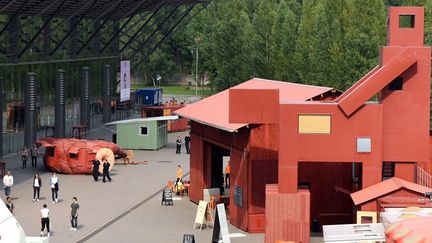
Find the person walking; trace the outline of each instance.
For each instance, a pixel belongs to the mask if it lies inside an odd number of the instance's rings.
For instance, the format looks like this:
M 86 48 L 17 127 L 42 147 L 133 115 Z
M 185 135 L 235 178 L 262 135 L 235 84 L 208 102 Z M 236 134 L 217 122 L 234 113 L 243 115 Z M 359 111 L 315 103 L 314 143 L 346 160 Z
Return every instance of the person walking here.
M 178 165 L 176 175 L 176 181 L 174 185 L 174 188 L 177 189 L 177 185 L 182 179 L 182 174 L 183 176 L 181 165 Z
M 93 163 L 92 170 L 92 174 L 95 182 L 99 181 L 98 180 L 99 173 L 100 161 L 95 159 L 94 161 L 93 159 L 92 165 Z
M 39 154 L 36 144 L 34 143 L 30 152 L 31 153 L 32 167 L 33 168 L 37 168 L 37 157 Z
M 13 176 L 12 176 L 10 171 L 8 171 L 6 175 L 3 178 L 4 194 L 5 192 L 6 197 L 10 196 L 12 185 L 13 187 L 14 181 Z
M 76 197 L 73 197 L 73 200 L 71 206 L 71 226 L 73 226 L 69 229 L 72 230 L 76 231 L 77 229 L 78 223 L 77 219 L 78 217 L 79 205 Z
M 228 161 L 228 163 L 225 169 L 225 188 L 229 188 L 230 186 L 230 161 Z
M 181 146 L 182 142 L 180 138 L 180 136 L 178 136 L 176 142 L 176 154 L 180 154 L 181 152 Z
M 41 218 L 41 229 L 40 236 L 42 237 L 44 232 L 45 226 L 47 230 L 47 237 L 50 237 L 50 226 L 49 213 L 49 209 L 48 209 L 46 204 L 44 204 L 42 209 L 40 210 Z
M 40 196 L 40 190 L 42 183 L 42 181 L 38 174 L 37 173 L 34 175 L 33 184 L 33 202 L 37 200 L 37 201 L 41 201 L 39 200 Z
M 10 197 L 6 197 L 6 206 L 10 212 L 14 215 L 14 208 L 15 208 L 13 203 Z
M 25 145 L 22 151 L 21 150 L 22 162 L 22 169 L 25 169 L 26 167 L 27 162 L 29 154 L 29 152 L 26 146 Z
M 50 185 L 52 194 L 52 198 L 53 204 L 58 203 L 58 199 L 59 183 L 59 179 L 56 174 L 57 173 L 52 173 L 52 177 L 50 179 Z
M 110 165 L 107 160 L 104 160 L 103 167 L 103 180 L 104 184 L 106 182 L 105 178 L 106 178 L 110 181 L 108 182 L 111 182 L 111 178 L 109 174 L 109 171 Z
M 189 154 L 190 154 L 190 141 L 191 139 L 189 134 L 187 134 L 184 139 L 185 143 L 186 153 Z

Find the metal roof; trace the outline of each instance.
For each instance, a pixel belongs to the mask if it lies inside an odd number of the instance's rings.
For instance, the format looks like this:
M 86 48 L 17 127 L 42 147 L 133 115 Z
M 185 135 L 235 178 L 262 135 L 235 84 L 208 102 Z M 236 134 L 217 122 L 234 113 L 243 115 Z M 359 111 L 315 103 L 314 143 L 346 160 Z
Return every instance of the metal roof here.
M 206 125 L 230 132 L 235 132 L 239 129 L 249 124 L 244 123 L 229 123 L 229 90 L 226 90 L 214 95 L 175 111 L 173 112 L 178 115 L 200 123 Z M 333 90 L 333 88 L 308 85 L 278 81 L 255 78 L 233 87 L 233 89 L 278 89 L 280 92 L 280 102 L 287 101 L 306 101 L 325 93 Z
M 389 179 L 366 188 L 351 194 L 351 197 L 355 205 L 363 204 L 364 203 L 378 198 L 382 196 L 403 188 L 422 194 L 426 192 L 430 192 L 431 188 L 426 187 L 410 182 L 401 179 L 396 177 L 392 177 L 394 178 Z
M 138 7 L 138 12 L 150 11 L 156 8 L 163 0 L 0 0 L 0 14 L 12 15 L 16 13 L 20 14 L 22 16 L 33 16 L 37 15 L 42 16 L 46 16 L 53 15 L 58 7 L 61 7 L 54 17 L 69 17 L 75 15 L 75 17 L 81 17 L 89 9 L 88 15 L 87 13 L 85 18 L 97 18 L 104 14 L 104 18 L 115 19 L 124 18 L 126 13 L 133 12 Z M 164 5 L 190 4 L 199 3 L 208 3 L 210 0 L 165 0 Z M 113 5 L 117 5 L 113 11 Z
M 118 124 L 128 124 L 144 122 L 151 121 L 160 121 L 175 120 L 179 118 L 178 116 L 160 116 L 158 117 L 140 118 L 124 120 L 117 121 L 105 124 L 104 125 L 106 126 Z

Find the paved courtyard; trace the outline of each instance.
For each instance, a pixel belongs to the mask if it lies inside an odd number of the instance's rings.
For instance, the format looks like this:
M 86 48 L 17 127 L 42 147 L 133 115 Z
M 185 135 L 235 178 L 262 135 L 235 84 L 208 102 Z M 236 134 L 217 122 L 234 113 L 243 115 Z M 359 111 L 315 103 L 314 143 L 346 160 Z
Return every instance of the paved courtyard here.
M 136 165 L 116 165 L 111 173 L 113 181 L 109 183 L 93 182 L 92 175 L 59 175 L 59 204 L 52 205 L 50 189 L 48 185 L 50 174 L 42 168 L 42 159 L 38 159 L 38 170 L 30 168 L 32 163 L 28 162 L 27 169 L 21 169 L 21 162 L 18 155 L 9 155 L 4 158 L 7 163 L 7 169 L 11 171 L 16 181 L 11 194 L 16 207 L 15 216 L 28 236 L 38 236 L 40 232 L 40 216 L 39 212 L 45 202 L 49 206 L 52 229 L 52 235 L 49 242 L 140 242 L 162 243 L 181 242 L 184 234 L 193 234 L 197 243 L 202 242 L 211 242 L 212 228 L 206 228 L 202 230 L 193 228 L 197 205 L 193 203 L 185 196 L 174 201 L 174 206 L 161 206 L 161 189 L 166 186 L 168 180 L 175 178 L 176 168 L 179 163 L 182 167 L 185 175 L 189 173 L 189 156 L 185 154 L 184 147 L 181 155 L 175 155 L 175 140 L 178 135 L 183 138 L 186 132 L 169 134 L 169 143 L 167 147 L 157 151 L 134 151 L 137 161 L 147 161 L 147 163 Z M 77 196 L 80 207 L 78 220 L 79 226 L 79 231 L 69 231 L 70 225 L 69 217 L 70 211 L 70 205 L 73 196 Z M 230 233 L 241 233 L 240 237 L 232 238 L 231 242 L 264 242 L 264 234 L 248 234 L 230 225 Z M 32 202 L 32 179 L 35 172 L 40 174 L 42 179 L 41 202 Z M 89 139 L 103 138 L 110 141 L 112 134 L 108 129 L 99 128 L 92 131 L 87 135 Z M 4 200 L 4 194 L 0 197 Z

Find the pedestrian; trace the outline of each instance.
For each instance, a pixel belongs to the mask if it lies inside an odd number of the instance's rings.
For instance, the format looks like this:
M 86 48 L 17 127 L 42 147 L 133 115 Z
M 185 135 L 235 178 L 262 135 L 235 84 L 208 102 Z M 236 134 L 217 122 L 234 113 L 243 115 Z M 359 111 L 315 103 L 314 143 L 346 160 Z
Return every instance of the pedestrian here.
M 183 175 L 181 165 L 178 165 L 177 171 L 176 174 L 176 181 L 174 185 L 175 185 L 174 188 L 177 189 L 177 185 L 179 181 L 180 182 L 182 179 L 182 173 Z
M 6 197 L 6 206 L 10 212 L 14 215 L 14 208 L 15 208 L 13 203 L 10 197 Z
M 225 169 L 225 188 L 229 188 L 230 186 L 230 161 L 228 161 L 228 163 Z
M 111 182 L 111 178 L 109 174 L 110 162 L 109 164 L 107 160 L 104 160 L 103 167 L 103 180 L 104 184 L 106 182 L 105 178 L 106 178 L 110 181 L 108 182 Z
M 99 181 L 98 180 L 99 173 L 100 161 L 96 159 L 94 161 L 93 159 L 92 165 L 93 163 L 92 171 L 93 177 L 95 182 Z
M 52 194 L 52 198 L 53 204 L 58 203 L 58 199 L 59 183 L 59 179 L 56 174 L 57 173 L 52 173 L 52 177 L 50 179 L 50 185 Z
M 77 222 L 79 207 L 79 203 L 78 205 L 77 198 L 75 197 L 73 197 L 73 201 L 71 205 L 71 223 L 72 227 L 69 229 L 75 231 L 77 230 L 78 220 Z
M 189 134 L 187 134 L 184 139 L 185 143 L 185 146 L 187 154 L 190 154 L 190 141 L 191 139 Z
M 38 174 L 37 173 L 34 175 L 33 184 L 33 202 L 37 200 L 38 201 L 40 201 L 40 189 L 42 185 L 42 181 Z
M 176 154 L 180 154 L 181 152 L 181 146 L 182 142 L 180 138 L 180 136 L 178 136 L 176 142 Z
M 25 145 L 22 151 L 21 150 L 22 162 L 22 169 L 26 168 L 26 164 L 28 159 L 29 153 L 28 149 Z
M 13 176 L 12 176 L 10 171 L 8 171 L 6 175 L 3 178 L 4 192 L 6 196 L 6 197 L 10 196 L 12 185 L 13 187 L 14 181 Z
M 42 209 L 40 210 L 41 216 L 41 231 L 40 236 L 42 237 L 44 232 L 45 226 L 47 230 L 47 236 L 50 237 L 50 226 L 49 213 L 49 209 L 48 209 L 46 204 L 44 204 Z
M 37 157 L 39 154 L 38 149 L 35 143 L 34 143 L 31 150 L 31 156 L 32 164 L 32 168 L 37 168 Z

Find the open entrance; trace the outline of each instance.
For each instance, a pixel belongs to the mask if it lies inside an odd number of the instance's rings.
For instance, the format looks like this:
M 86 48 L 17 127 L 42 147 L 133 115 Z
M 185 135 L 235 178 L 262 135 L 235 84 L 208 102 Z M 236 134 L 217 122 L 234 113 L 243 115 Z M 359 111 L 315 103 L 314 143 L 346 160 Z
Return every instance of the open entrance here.
M 227 194 L 225 191 L 225 169 L 230 157 L 230 150 L 214 144 L 211 144 L 211 160 L 209 164 L 211 165 L 211 170 L 210 175 L 211 173 L 210 187 L 213 188 L 219 188 L 220 190 L 220 195 L 225 195 L 225 194 L 229 195 L 229 190 Z
M 339 224 L 348 224 L 353 222 L 354 216 L 354 206 L 350 194 L 354 191 L 358 190 L 358 186 L 360 182 L 361 164 L 357 163 L 344 163 L 322 162 L 299 162 L 298 173 L 299 188 L 308 188 L 311 194 L 310 211 L 311 232 L 322 232 L 322 225 Z

